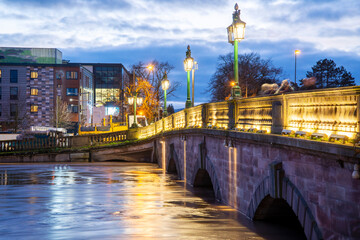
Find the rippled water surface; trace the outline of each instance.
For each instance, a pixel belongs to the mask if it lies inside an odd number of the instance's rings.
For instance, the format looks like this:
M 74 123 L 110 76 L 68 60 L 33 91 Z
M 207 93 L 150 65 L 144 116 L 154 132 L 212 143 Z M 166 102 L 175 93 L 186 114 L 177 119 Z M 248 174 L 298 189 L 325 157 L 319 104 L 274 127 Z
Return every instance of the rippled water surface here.
M 176 176 L 163 174 L 161 169 L 152 164 L 122 163 L 100 163 L 98 164 L 38 164 L 16 165 L 0 165 L 0 239 L 152 239 L 295 239 L 290 230 L 285 229 L 262 223 L 254 223 L 246 219 L 231 208 L 212 202 L 211 193 L 204 191 L 196 194 L 183 186 L 183 182 L 176 180 Z

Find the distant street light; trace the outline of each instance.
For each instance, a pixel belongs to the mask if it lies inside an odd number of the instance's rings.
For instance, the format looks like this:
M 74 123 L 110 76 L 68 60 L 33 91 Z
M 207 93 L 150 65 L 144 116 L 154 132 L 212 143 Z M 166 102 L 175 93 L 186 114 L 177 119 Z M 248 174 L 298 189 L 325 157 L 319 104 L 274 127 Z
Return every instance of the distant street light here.
M 294 54 L 295 56 L 295 78 L 294 76 L 295 85 L 296 87 L 296 79 L 297 81 L 296 76 L 297 62 L 297 55 L 301 53 L 301 51 L 299 50 L 295 50 Z
M 141 105 L 143 103 L 143 99 L 142 97 L 138 97 L 139 91 L 136 91 L 136 84 L 135 70 L 133 70 L 134 89 L 135 89 L 132 93 L 132 96 L 128 97 L 128 104 L 130 105 L 134 105 L 134 122 L 131 127 L 132 128 L 136 128 L 138 127 L 137 120 L 137 113 L 136 109 L 137 105 Z
M 236 2 L 234 9 L 235 7 L 235 11 L 233 13 L 233 23 L 227 28 L 228 36 L 228 42 L 234 45 L 234 75 L 235 85 L 232 87 L 231 92 L 231 97 L 232 99 L 236 99 L 241 98 L 241 90 L 239 86 L 238 65 L 238 42 L 239 42 L 244 39 L 245 29 L 246 23 L 240 20 L 240 11 L 237 3 Z
M 194 66 L 192 70 L 192 108 L 194 105 L 194 84 L 195 74 L 195 70 L 198 70 L 198 65 L 196 60 L 194 63 Z
M 192 69 L 194 64 L 194 60 L 191 56 L 191 53 L 190 46 L 188 45 L 186 53 L 186 57 L 184 61 L 184 68 L 187 73 L 187 98 L 185 106 L 185 108 L 190 108 L 192 104 L 191 100 L 190 99 L 190 72 Z
M 163 116 L 166 117 L 168 113 L 167 112 L 166 100 L 167 100 L 166 96 L 167 96 L 166 94 L 168 89 L 170 85 L 170 83 L 168 79 L 167 80 L 167 75 L 166 70 L 163 78 L 163 79 L 161 83 L 162 88 L 164 92 L 164 107 Z

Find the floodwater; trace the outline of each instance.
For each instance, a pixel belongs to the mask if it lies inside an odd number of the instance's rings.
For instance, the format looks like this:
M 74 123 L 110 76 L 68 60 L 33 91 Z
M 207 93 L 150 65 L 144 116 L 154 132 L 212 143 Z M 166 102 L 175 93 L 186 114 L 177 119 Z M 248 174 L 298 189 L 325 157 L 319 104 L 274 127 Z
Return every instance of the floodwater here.
M 288 229 L 266 223 L 252 222 L 229 207 L 214 202 L 211 191 L 207 190 L 196 192 L 192 189 L 186 189 L 183 182 L 176 180 L 176 176 L 163 173 L 155 164 L 110 162 L 110 163 L 64 164 L 44 164 L 0 165 L 0 239 L 155 239 L 296 239 L 297 234 Z

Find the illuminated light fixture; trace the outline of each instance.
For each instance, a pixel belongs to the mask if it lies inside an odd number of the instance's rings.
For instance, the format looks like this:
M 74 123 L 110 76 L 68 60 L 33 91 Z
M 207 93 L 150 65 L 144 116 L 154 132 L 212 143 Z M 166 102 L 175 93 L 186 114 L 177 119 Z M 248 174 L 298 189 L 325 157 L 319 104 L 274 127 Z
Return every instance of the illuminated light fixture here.
M 310 138 L 313 139 L 322 139 L 327 137 L 328 136 L 324 133 L 312 133 Z
M 283 129 L 281 133 L 283 135 L 289 135 L 294 134 L 294 131 L 292 130 Z
M 232 87 L 236 85 L 234 81 L 231 81 L 230 84 Z
M 231 97 L 232 99 L 236 99 L 241 98 L 241 90 L 239 86 L 238 65 L 238 42 L 239 42 L 244 39 L 246 23 L 241 20 L 240 17 L 240 11 L 237 3 L 236 3 L 234 8 L 235 10 L 232 15 L 233 15 L 233 21 L 231 25 L 227 27 L 228 37 L 228 42 L 234 45 L 234 71 L 235 85 L 232 87 L 231 92 Z
M 256 133 L 265 134 L 267 133 L 267 130 L 257 130 Z
M 166 71 L 165 71 L 163 79 L 161 82 L 161 86 L 164 92 L 164 107 L 163 116 L 166 117 L 168 115 L 167 110 L 167 103 L 166 105 L 167 97 L 167 90 L 169 89 L 170 83 L 168 79 L 167 80 L 167 75 Z
M 192 69 L 194 64 L 194 60 L 191 56 L 191 52 L 189 44 L 187 47 L 186 56 L 185 60 L 184 61 L 184 69 L 187 73 L 187 99 L 186 101 L 185 108 L 190 108 L 192 105 L 192 103 L 190 99 L 190 72 Z
M 257 131 L 257 129 L 255 128 L 249 128 L 247 132 L 256 133 Z
M 295 133 L 295 137 L 299 136 L 300 137 L 304 137 L 308 135 L 309 135 L 309 133 L 305 131 L 296 131 Z
M 128 97 L 128 103 L 129 105 L 133 105 L 134 103 L 134 97 Z
M 297 64 L 297 55 L 298 55 L 302 52 L 299 50 L 295 50 L 294 54 L 295 58 L 295 72 L 294 81 L 296 86 L 296 74 L 297 70 L 296 72 Z
M 336 141 L 337 140 L 342 140 L 343 144 L 345 144 L 345 141 L 348 141 L 348 137 L 346 135 L 332 134 L 331 134 L 329 138 L 329 142 L 333 141 L 332 140 Z
M 154 69 L 154 65 L 150 64 L 147 66 L 147 68 L 150 72 L 151 71 Z

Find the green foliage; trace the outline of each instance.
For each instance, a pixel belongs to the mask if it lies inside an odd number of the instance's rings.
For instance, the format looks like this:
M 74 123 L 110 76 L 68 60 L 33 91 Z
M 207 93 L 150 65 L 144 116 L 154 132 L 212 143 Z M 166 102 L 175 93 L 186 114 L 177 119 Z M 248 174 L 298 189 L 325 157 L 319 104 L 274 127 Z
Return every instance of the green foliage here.
M 354 78 L 351 73 L 346 70 L 343 66 L 337 67 L 335 62 L 330 59 L 322 59 L 317 61 L 315 65 L 312 67 L 312 71 L 308 71 L 306 75 L 308 77 L 316 77 L 316 88 L 329 88 L 336 87 L 353 86 L 355 85 Z

